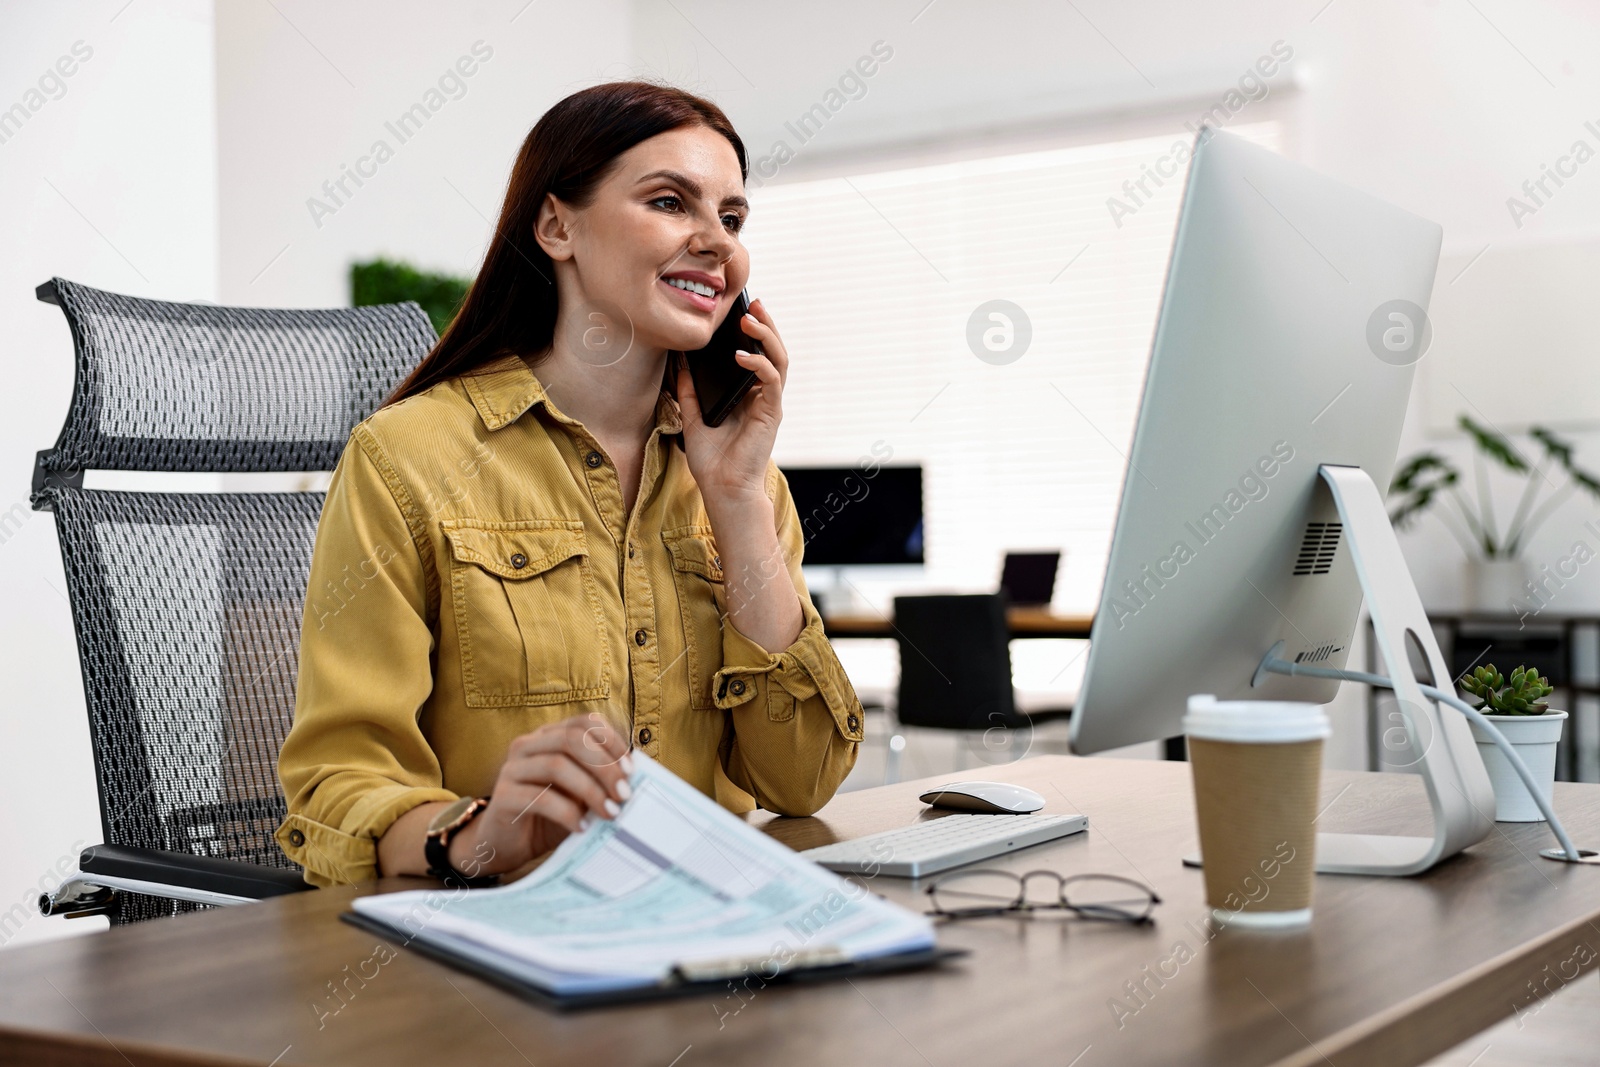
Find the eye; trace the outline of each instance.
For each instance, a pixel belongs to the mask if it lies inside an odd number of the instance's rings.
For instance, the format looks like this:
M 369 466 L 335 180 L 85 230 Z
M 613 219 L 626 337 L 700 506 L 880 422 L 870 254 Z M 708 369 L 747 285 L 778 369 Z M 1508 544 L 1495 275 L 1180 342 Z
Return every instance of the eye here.
M 647 202 L 652 205 L 662 204 L 664 201 L 670 203 L 671 207 L 665 210 L 674 212 L 681 211 L 683 207 L 683 202 L 677 194 L 667 193 L 651 199 Z M 726 228 L 737 235 L 742 229 L 745 222 L 744 216 L 734 212 L 728 212 L 721 217 Z

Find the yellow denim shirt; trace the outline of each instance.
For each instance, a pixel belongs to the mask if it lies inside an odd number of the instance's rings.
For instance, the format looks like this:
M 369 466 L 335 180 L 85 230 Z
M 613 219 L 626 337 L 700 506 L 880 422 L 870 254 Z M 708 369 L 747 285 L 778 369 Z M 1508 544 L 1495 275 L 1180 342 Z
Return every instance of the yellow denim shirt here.
M 854 764 L 863 732 L 862 707 L 824 632 L 801 577 L 802 529 L 783 474 L 770 462 L 766 482 L 788 571 L 765 578 L 792 582 L 803 601 L 804 629 L 790 646 L 772 654 L 738 631 L 728 617 L 721 560 L 701 495 L 672 435 L 682 427 L 678 403 L 662 391 L 632 515 L 625 514 L 618 475 L 586 427 L 555 407 L 524 360 L 512 355 L 380 410 L 355 428 L 334 472 L 318 527 L 303 618 L 294 722 L 277 762 L 289 812 L 274 837 L 315 886 L 376 877 L 376 842 L 400 815 L 424 802 L 491 793 L 510 740 L 547 723 L 599 710 L 639 748 L 735 813 L 759 807 L 784 814 L 809 815 L 830 798 Z

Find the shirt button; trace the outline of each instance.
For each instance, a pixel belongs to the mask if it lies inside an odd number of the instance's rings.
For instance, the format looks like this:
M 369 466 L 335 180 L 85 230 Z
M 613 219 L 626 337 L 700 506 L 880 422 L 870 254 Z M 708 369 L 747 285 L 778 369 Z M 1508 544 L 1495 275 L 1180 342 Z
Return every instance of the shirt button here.
M 585 462 L 588 467 L 592 469 L 600 467 L 603 462 L 603 457 L 598 451 L 592 450 L 585 456 Z
M 639 730 L 638 735 L 639 745 L 647 745 L 650 743 L 652 736 L 651 730 L 647 727 Z
M 714 555 L 713 560 L 713 567 L 721 568 L 720 555 Z
M 850 714 L 847 718 L 848 727 L 853 733 L 859 729 L 859 720 L 858 716 L 854 714 Z
M 521 553 L 515 553 L 510 556 L 510 563 L 513 568 L 517 569 L 521 569 L 526 566 L 528 561 L 526 556 Z
M 642 629 L 635 630 L 634 639 L 637 645 L 641 646 L 645 645 L 647 638 L 646 631 Z
M 736 678 L 731 681 L 729 687 L 731 692 L 735 695 L 742 695 L 746 689 L 746 683 L 741 679 Z
M 628 549 L 628 557 L 633 558 L 635 554 L 635 548 L 633 544 L 629 544 Z
M 288 835 L 289 843 L 296 848 L 305 844 L 305 837 L 302 831 L 297 828 L 291 830 Z

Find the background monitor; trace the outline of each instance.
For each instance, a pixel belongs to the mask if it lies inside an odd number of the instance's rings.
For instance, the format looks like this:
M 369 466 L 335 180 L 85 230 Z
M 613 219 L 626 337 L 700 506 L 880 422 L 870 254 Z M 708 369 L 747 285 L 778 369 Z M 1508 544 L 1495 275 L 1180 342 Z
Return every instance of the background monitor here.
M 920 564 L 924 562 L 922 468 L 917 465 L 880 466 L 870 473 L 860 467 L 782 467 L 805 535 L 804 564 L 812 565 Z
M 1384 493 L 1392 473 L 1416 361 L 1426 349 L 1425 315 L 1443 235 L 1439 226 L 1222 132 L 1201 131 L 1192 160 L 1080 695 L 1070 732 L 1075 751 L 1088 752 L 1179 735 L 1188 695 L 1328 702 L 1339 683 L 1274 675 L 1254 689 L 1251 680 L 1263 655 L 1280 640 L 1288 660 L 1343 667 L 1363 597 L 1337 513 L 1317 473 L 1321 464 L 1360 467 Z M 1387 348 L 1385 331 L 1400 324 L 1396 314 L 1411 322 L 1416 343 L 1409 351 Z

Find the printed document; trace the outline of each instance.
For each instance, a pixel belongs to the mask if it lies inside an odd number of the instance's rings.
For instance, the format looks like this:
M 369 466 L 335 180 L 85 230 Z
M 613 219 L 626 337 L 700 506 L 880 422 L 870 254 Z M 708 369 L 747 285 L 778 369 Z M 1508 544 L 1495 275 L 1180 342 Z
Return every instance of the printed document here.
M 537 870 L 514 884 L 496 888 L 423 890 L 362 897 L 352 903 L 356 911 L 384 923 L 403 942 L 413 938 L 528 981 L 556 995 L 605 991 L 664 983 L 676 972 L 686 978 L 756 974 L 767 980 L 792 967 L 855 961 L 935 947 L 932 922 L 820 867 L 742 821 L 642 753 L 634 751 L 630 798 L 614 820 L 596 820 L 587 831 L 568 837 Z

